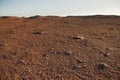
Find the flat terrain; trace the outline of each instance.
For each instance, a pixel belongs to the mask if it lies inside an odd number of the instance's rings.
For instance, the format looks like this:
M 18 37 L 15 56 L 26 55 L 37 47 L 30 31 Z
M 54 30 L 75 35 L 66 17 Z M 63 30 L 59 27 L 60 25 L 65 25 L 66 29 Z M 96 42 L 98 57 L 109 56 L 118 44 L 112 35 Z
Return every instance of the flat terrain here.
M 0 80 L 120 80 L 120 17 L 116 16 L 83 16 L 85 17 L 75 16 L 62 17 L 54 16 L 45 16 L 47 17 L 39 16 L 35 16 L 27 18 L 21 17 L 22 18 L 16 17 L 11 17 L 7 16 L 9 17 L 0 17 Z

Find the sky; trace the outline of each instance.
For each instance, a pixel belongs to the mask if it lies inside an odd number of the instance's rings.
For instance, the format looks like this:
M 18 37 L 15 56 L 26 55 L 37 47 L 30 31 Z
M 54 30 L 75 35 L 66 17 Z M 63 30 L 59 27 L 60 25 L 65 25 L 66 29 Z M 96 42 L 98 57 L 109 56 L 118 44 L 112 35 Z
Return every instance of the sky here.
M 88 15 L 120 15 L 120 0 L 0 0 L 0 16 L 33 16 L 37 15 L 46 16 L 50 15 L 59 16 L 78 16 L 83 15 L 81 16 Z

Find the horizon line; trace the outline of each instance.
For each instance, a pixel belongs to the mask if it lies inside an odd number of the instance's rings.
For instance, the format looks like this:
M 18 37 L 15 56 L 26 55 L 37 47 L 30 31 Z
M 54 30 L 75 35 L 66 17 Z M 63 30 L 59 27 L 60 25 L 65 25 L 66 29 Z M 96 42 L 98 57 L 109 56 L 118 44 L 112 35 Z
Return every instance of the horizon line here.
M 16 16 L 12 15 L 8 15 L 0 16 L 1 17 L 23 17 L 27 18 L 32 17 L 83 17 L 96 16 L 113 16 L 120 17 L 120 15 L 112 14 L 95 14 L 91 15 L 92 14 L 88 15 L 65 15 L 67 16 L 59 15 L 38 15 L 26 16 L 18 16 L 14 15 Z

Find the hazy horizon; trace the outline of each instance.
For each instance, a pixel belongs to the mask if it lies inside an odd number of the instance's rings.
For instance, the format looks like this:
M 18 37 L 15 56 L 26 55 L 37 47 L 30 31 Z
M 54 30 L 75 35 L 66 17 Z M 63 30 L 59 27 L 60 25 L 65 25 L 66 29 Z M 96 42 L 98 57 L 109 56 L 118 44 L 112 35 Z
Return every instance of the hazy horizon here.
M 24 16 L 26 17 L 38 15 L 45 16 L 53 15 L 54 16 L 77 16 L 94 15 L 120 15 L 120 4 L 119 6 L 120 0 L 100 0 L 102 1 L 96 0 L 78 0 L 80 1 L 74 0 L 75 1 L 71 0 L 64 0 L 66 1 L 60 0 L 51 0 L 53 1 L 47 0 L 35 0 L 37 1 L 33 0 L 0 0 L 0 16 Z

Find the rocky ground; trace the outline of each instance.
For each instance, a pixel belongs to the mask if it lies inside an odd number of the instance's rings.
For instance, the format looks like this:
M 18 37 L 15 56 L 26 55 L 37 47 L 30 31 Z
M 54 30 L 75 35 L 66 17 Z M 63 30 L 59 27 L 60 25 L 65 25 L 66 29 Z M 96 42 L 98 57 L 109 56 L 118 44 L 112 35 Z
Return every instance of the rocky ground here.
M 84 17 L 76 16 L 61 17 L 55 16 L 45 16 L 47 17 L 39 16 L 35 16 L 27 18 L 21 17 L 22 18 L 16 17 L 11 17 L 8 16 L 4 17 L 0 17 L 0 80 L 120 80 L 120 17 L 116 16 L 88 16 Z

